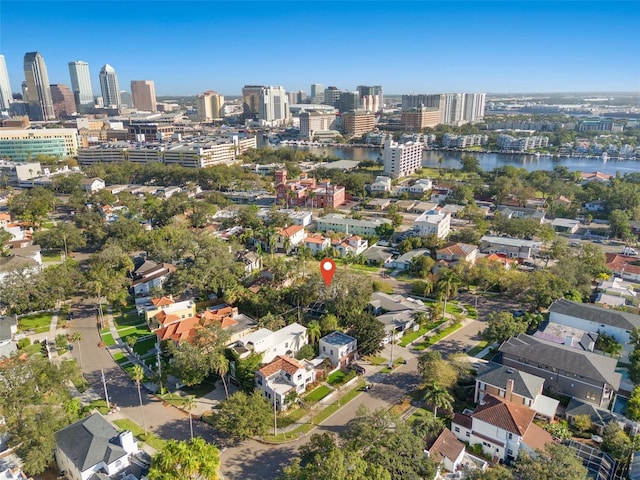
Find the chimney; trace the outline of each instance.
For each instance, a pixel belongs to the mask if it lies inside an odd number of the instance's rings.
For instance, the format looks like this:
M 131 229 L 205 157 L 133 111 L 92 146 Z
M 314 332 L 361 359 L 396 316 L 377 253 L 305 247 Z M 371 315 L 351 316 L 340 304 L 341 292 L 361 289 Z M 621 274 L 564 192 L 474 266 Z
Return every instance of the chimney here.
M 505 397 L 505 401 L 512 402 L 513 394 L 514 383 L 514 379 L 510 378 L 507 381 Z
M 566 336 L 564 341 L 564 345 L 572 347 L 573 345 L 573 337 L 571 336 Z

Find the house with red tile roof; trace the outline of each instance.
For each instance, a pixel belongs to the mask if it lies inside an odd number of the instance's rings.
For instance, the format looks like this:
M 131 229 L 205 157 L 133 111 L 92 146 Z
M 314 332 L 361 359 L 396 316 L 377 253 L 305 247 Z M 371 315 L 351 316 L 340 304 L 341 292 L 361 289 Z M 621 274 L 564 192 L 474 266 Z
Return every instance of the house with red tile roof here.
M 614 253 L 606 253 L 606 266 L 617 276 L 625 280 L 635 282 L 640 281 L 640 262 L 638 257 L 631 256 Z
M 295 249 L 303 243 L 306 236 L 306 233 L 304 227 L 299 225 L 293 225 L 286 228 L 279 228 L 276 233 L 276 241 L 275 246 L 277 251 L 288 253 Z
M 331 239 L 320 234 L 315 234 L 308 236 L 304 239 L 304 246 L 309 249 L 312 254 L 312 256 L 325 250 L 331 246 Z
M 582 183 L 585 183 L 593 181 L 602 182 L 608 182 L 612 176 L 612 175 L 597 171 L 593 172 L 581 172 L 582 179 Z
M 286 355 L 277 355 L 275 359 L 257 371 L 255 378 L 256 386 L 267 400 L 279 410 L 285 410 L 288 406 L 287 397 L 293 393 L 300 395 L 304 393 L 308 385 L 316 381 L 316 371 L 314 366 L 311 362 L 305 361 L 299 361 Z
M 465 261 L 471 264 L 475 264 L 476 258 L 478 251 L 477 246 L 458 242 L 459 243 L 452 243 L 436 251 L 436 260 L 443 260 L 447 262 L 456 262 Z
M 428 451 L 429 457 L 443 466 L 446 471 L 452 472 L 456 472 L 463 461 L 465 452 L 465 444 L 458 440 L 454 434 L 446 427 L 441 433 Z
M 368 241 L 357 235 L 353 235 L 349 237 L 341 240 L 339 239 L 332 242 L 332 245 L 334 249 L 341 258 L 345 257 L 350 254 L 354 256 L 360 255 L 362 253 L 368 248 Z
M 511 403 L 501 398 L 490 395 L 486 395 L 482 403 L 472 412 L 466 410 L 462 413 L 455 413 L 451 427 L 456 438 L 471 445 L 478 444 L 482 445 L 483 452 L 497 460 L 508 461 L 514 461 L 518 456 L 521 449 L 531 455 L 535 455 L 535 449 L 543 449 L 547 443 L 553 442 L 552 436 L 542 428 L 532 422 L 536 415 L 536 411 L 524 405 Z
M 146 306 L 144 312 L 146 321 L 152 331 L 183 319 L 196 316 L 196 305 L 193 299 L 177 302 L 170 296 L 166 296 L 159 298 L 153 298 L 150 305 Z

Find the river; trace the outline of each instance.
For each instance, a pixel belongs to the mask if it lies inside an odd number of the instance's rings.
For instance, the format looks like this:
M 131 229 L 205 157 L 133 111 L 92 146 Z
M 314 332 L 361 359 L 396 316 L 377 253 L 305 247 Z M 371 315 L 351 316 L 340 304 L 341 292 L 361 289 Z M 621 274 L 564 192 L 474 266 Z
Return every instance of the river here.
M 530 155 L 445 151 L 424 151 L 422 165 L 426 167 L 460 168 L 461 164 L 460 160 L 462 156 L 469 155 L 478 158 L 480 166 L 484 171 L 489 171 L 501 166 L 510 165 L 531 171 L 538 170 L 551 170 L 556 166 L 561 165 L 573 171 L 582 171 L 589 172 L 598 171 L 613 175 L 617 172 L 626 173 L 640 171 L 640 160 L 622 160 L 610 159 L 605 161 L 600 158 L 571 157 L 567 158 L 537 157 Z M 345 159 L 377 161 L 381 159 L 381 149 L 375 148 L 353 147 L 323 147 L 295 146 L 287 145 L 287 147 L 307 151 L 320 156 L 333 156 Z M 444 159 L 441 165 L 439 159 Z

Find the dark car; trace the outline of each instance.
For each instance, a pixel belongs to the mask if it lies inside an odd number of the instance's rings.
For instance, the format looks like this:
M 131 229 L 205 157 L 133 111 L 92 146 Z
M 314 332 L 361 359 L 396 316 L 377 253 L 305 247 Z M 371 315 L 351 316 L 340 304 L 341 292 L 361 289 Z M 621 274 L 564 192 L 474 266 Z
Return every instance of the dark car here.
M 352 364 L 350 368 L 354 371 L 355 371 L 357 375 L 362 375 L 366 373 L 366 372 L 365 368 L 357 364 Z

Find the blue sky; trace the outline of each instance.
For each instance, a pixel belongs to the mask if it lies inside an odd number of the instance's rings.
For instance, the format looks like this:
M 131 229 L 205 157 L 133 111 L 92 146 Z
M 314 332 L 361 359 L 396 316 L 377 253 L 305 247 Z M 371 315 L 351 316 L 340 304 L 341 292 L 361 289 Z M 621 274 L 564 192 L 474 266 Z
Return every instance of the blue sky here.
M 552 2 L 502 1 L 495 2 L 381 1 L 224 1 L 58 1 L 0 0 L 0 53 L 5 55 L 13 91 L 18 91 L 24 78 L 22 67 L 24 52 L 39 50 L 45 59 L 51 83 L 70 83 L 67 63 L 72 60 L 89 61 L 95 94 L 99 94 L 98 71 L 107 62 L 118 72 L 121 89 L 128 90 L 131 79 L 155 80 L 157 95 L 190 95 L 211 89 L 227 95 L 239 95 L 244 84 L 282 85 L 288 90 L 310 90 L 311 82 L 353 90 L 358 84 L 382 85 L 385 93 L 436 93 L 450 91 L 506 92 L 613 91 L 640 91 L 640 34 L 640 5 L 637 1 L 615 2 L 586 1 Z

